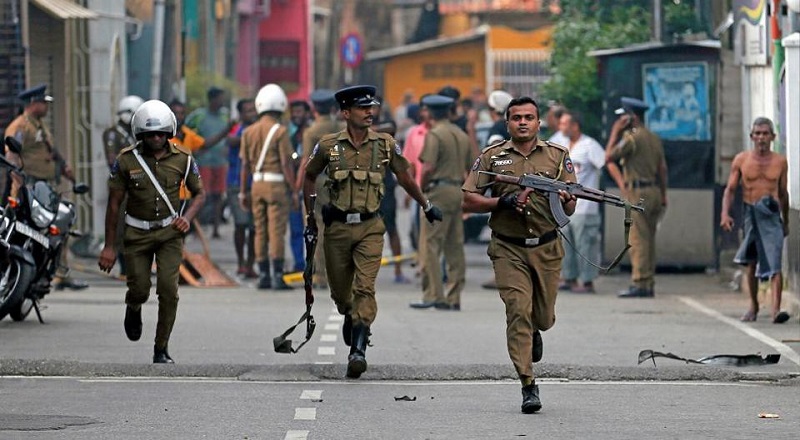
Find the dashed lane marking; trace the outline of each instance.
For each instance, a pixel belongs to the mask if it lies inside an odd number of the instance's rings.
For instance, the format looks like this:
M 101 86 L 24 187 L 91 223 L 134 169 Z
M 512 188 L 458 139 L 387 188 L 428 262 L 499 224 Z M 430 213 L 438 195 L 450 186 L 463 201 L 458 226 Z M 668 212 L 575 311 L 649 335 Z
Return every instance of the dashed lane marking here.
M 325 323 L 324 330 L 327 331 L 335 331 L 339 330 L 339 324 L 337 323 L 327 323 L 326 325 Z
M 680 300 L 691 307 L 705 314 L 729 325 L 737 329 L 763 343 L 770 346 L 776 350 L 786 358 L 800 366 L 800 355 L 788 346 L 774 339 L 742 322 L 724 315 L 716 310 L 712 309 L 689 297 L 679 296 Z
M 336 342 L 337 340 L 337 335 L 335 334 L 326 333 L 321 335 L 320 341 L 323 342 Z
M 327 356 L 332 356 L 336 354 L 335 347 L 333 346 L 322 346 L 318 347 L 318 355 Z
M 331 322 L 341 322 L 344 320 L 344 316 L 336 314 L 334 315 L 330 315 L 328 319 Z
M 316 407 L 311 407 L 309 408 L 295 408 L 295 413 L 294 420 L 316 420 Z
M 300 396 L 300 399 L 305 400 L 320 400 L 323 390 L 303 390 Z
M 306 440 L 309 434 L 309 431 L 305 430 L 291 430 L 286 433 L 286 435 L 283 440 Z

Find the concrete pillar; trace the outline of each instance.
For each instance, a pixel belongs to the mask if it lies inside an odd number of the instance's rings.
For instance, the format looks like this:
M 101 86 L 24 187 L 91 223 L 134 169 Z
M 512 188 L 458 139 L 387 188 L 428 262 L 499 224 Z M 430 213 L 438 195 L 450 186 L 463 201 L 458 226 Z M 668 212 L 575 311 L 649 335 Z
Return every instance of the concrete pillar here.
M 800 209 L 800 82 L 793 80 L 786 80 L 786 144 L 785 149 L 789 167 L 789 175 L 788 184 L 790 207 L 794 209 Z M 785 75 L 786 79 L 800 78 L 800 32 L 796 32 L 781 40 L 786 51 L 785 66 Z

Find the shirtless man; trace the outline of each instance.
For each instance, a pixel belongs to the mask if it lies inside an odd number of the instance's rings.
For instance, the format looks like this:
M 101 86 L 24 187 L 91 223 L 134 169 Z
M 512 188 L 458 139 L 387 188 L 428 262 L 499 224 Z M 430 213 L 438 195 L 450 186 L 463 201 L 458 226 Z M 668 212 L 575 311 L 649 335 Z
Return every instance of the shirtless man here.
M 732 231 L 734 222 L 728 213 L 736 190 L 741 180 L 744 204 L 744 226 L 745 236 L 733 262 L 746 265 L 746 280 L 751 302 L 749 311 L 742 316 L 741 321 L 756 321 L 759 306 L 758 302 L 757 277 L 763 279 L 771 278 L 772 304 L 772 318 L 774 323 L 785 323 L 789 318 L 789 314 L 780 310 L 782 291 L 781 257 L 784 237 L 788 235 L 788 202 L 787 179 L 788 163 L 783 155 L 771 151 L 771 144 L 775 137 L 773 122 L 769 118 L 760 117 L 754 120 L 750 136 L 755 148 L 737 154 L 733 161 L 728 182 L 723 195 L 720 226 L 726 231 Z

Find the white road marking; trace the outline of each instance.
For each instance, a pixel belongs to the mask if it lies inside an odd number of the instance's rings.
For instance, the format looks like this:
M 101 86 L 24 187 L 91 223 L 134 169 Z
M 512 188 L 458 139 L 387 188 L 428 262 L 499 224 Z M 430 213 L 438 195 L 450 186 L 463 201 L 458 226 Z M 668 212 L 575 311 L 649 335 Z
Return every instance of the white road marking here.
M 291 431 L 287 431 L 286 435 L 283 440 L 306 440 L 309 434 L 309 431 L 305 430 L 289 430 Z
M 332 356 L 336 354 L 334 346 L 321 346 L 319 347 L 318 348 L 318 355 L 328 356 Z
M 334 331 L 338 331 L 340 327 L 338 323 L 327 323 L 326 325 L 325 323 L 324 329 L 325 331 L 329 331 L 333 330 Z
M 337 334 L 322 334 L 320 340 L 322 342 L 336 342 L 337 340 Z
M 317 361 L 313 363 L 316 365 L 331 365 L 335 362 L 329 361 Z
M 300 396 L 300 399 L 307 400 L 320 400 L 323 390 L 303 390 Z
M 726 316 L 715 310 L 710 308 L 691 298 L 680 296 L 680 300 L 691 307 L 705 314 L 729 325 L 741 331 L 759 341 L 773 348 L 786 358 L 800 366 L 800 355 L 787 345 L 776 340 L 740 321 Z
M 302 381 L 242 380 L 235 378 L 204 378 L 182 377 L 173 378 L 155 377 L 122 378 L 112 377 L 85 378 L 62 376 L 0 376 L 1 379 L 50 380 L 76 380 L 83 383 L 194 383 L 251 385 L 256 384 L 263 384 L 283 386 L 293 386 L 302 385 L 313 386 L 326 385 L 359 386 L 373 385 L 382 386 L 408 386 L 412 387 L 421 386 L 510 386 L 519 387 L 519 380 L 473 381 L 363 381 L 346 382 L 338 381 Z M 696 386 L 725 387 L 729 386 L 742 387 L 763 386 L 763 383 L 725 382 L 665 381 L 591 381 L 581 380 L 571 381 L 565 378 L 537 378 L 537 383 L 549 386 L 557 385 L 572 386 L 595 386 L 618 385 L 641 386 Z M 315 362 L 315 364 L 326 365 L 333 364 L 333 362 Z M 753 380 L 758 380 L 758 375 L 753 375 Z
M 316 420 L 316 407 L 311 407 L 309 408 L 295 408 L 295 413 L 294 420 Z
M 331 322 L 341 322 L 344 320 L 344 316 L 343 315 L 333 314 L 334 315 L 330 315 L 328 319 Z

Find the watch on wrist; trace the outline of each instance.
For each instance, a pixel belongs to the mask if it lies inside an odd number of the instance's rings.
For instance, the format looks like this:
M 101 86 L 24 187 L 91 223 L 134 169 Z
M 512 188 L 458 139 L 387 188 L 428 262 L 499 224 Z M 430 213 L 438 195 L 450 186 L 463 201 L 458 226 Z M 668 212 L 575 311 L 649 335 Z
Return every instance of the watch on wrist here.
M 423 210 L 424 212 L 428 212 L 433 206 L 430 200 L 426 200 Z

